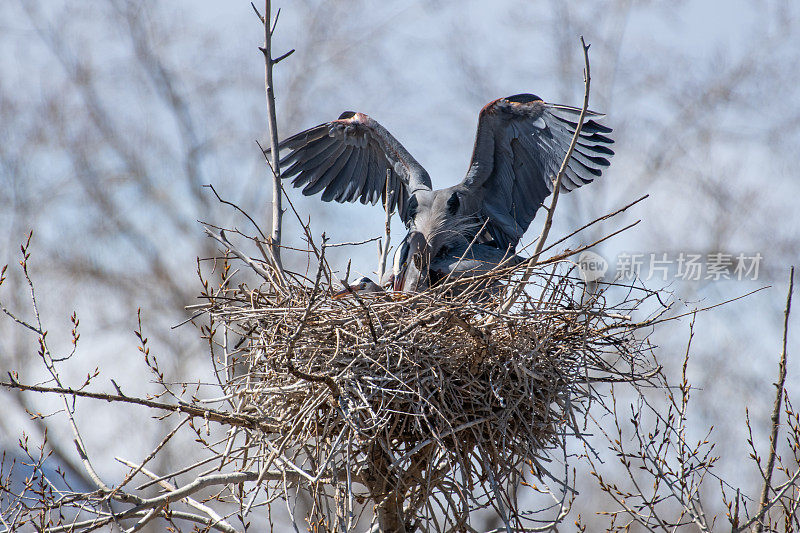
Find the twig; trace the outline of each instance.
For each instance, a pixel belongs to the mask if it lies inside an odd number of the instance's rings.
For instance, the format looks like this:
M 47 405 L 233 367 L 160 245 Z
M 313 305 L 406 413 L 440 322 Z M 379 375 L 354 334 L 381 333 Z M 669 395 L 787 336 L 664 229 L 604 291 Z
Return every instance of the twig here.
M 592 248 L 605 241 L 638 225 L 642 221 L 640 219 L 622 228 L 604 236 L 587 245 L 580 246 L 574 250 L 567 250 L 564 252 L 536 263 L 538 265 L 545 265 L 561 261 L 569 257 L 576 255 L 585 250 Z
M 282 190 L 280 182 L 279 143 L 278 136 L 273 79 L 273 65 L 288 56 L 290 52 L 279 57 L 277 61 L 272 58 L 271 41 L 273 31 L 270 27 L 271 17 L 271 0 L 265 0 L 265 12 L 263 17 L 264 29 L 264 46 L 260 48 L 263 54 L 265 62 L 265 87 L 272 162 L 271 168 L 272 176 L 272 230 L 269 244 L 278 269 L 282 271 L 281 250 L 282 204 Z
M 0 386 L 12 389 L 48 393 L 53 393 L 65 396 L 89 398 L 111 402 L 117 402 L 128 403 L 161 410 L 184 413 L 189 415 L 232 426 L 239 426 L 270 431 L 275 429 L 268 423 L 260 418 L 243 414 L 235 414 L 209 409 L 200 408 L 189 405 L 179 405 L 169 404 L 132 396 L 103 393 L 96 393 L 60 387 L 50 387 L 22 384 L 12 378 L 12 382 L 0 382 Z
M 313 252 L 317 259 L 320 260 L 320 252 L 314 243 L 313 237 L 310 230 L 310 223 L 305 223 L 287 193 L 282 183 L 278 182 L 281 189 L 286 196 L 286 199 L 292 211 L 303 230 L 311 252 Z M 263 155 L 268 166 L 272 169 L 272 163 L 269 158 L 268 151 L 263 148 L 260 143 L 256 139 L 256 143 L 259 147 Z M 328 282 L 328 286 L 332 288 L 333 284 L 330 274 L 329 268 L 325 268 L 324 273 Z
M 220 230 L 218 235 L 207 227 L 204 228 L 207 235 L 216 240 L 228 248 L 232 253 L 249 266 L 264 279 L 278 289 L 284 296 L 288 296 L 288 293 L 284 287 L 285 282 L 284 269 L 276 267 L 279 265 L 279 257 L 273 255 L 272 258 L 276 265 L 275 271 L 279 279 L 283 283 L 274 283 L 274 278 L 263 268 L 257 264 L 249 257 L 234 246 L 227 238 L 223 230 Z M 273 248 L 271 245 L 268 249 L 271 255 L 273 253 Z
M 234 203 L 226 200 L 221 197 L 212 184 L 207 184 L 202 186 L 210 189 L 220 203 L 231 206 L 245 216 L 253 225 L 264 240 L 268 239 L 257 223 L 249 214 L 240 207 Z
M 751 291 L 742 295 L 714 304 L 682 313 L 671 317 L 653 320 L 646 320 L 631 324 L 612 324 L 599 330 L 602 333 L 620 328 L 640 329 L 644 327 L 650 327 L 665 322 L 673 321 L 686 316 L 701 312 L 706 311 L 743 299 L 770 287 L 766 286 Z
M 646 194 L 618 209 L 612 212 L 599 217 L 589 222 L 549 245 L 540 252 L 543 253 L 563 242 L 587 228 L 602 221 L 606 220 L 626 211 L 629 208 L 641 202 L 649 197 L 649 194 Z
M 236 533 L 237 530 L 233 527 L 211 508 L 206 505 L 199 502 L 188 496 L 183 499 L 186 504 L 206 514 L 227 533 Z M 155 481 L 164 488 L 171 492 L 178 490 L 175 486 L 166 481 L 144 467 L 144 463 L 139 464 L 117 457 L 118 461 L 133 469 L 131 473 L 140 471 L 145 475 Z
M 790 270 L 789 286 L 784 314 L 783 345 L 779 365 L 779 376 L 776 385 L 776 395 L 771 418 L 772 427 L 770 437 L 770 448 L 766 470 L 764 474 L 764 483 L 761 495 L 759 509 L 764 510 L 768 502 L 771 488 L 771 480 L 775 462 L 780 419 L 781 404 L 784 388 L 786 375 L 787 345 L 788 327 L 793 289 L 794 275 L 794 265 Z M 759 519 L 755 526 L 755 533 L 762 533 L 764 525 L 763 521 Z
M 93 531 L 112 523 L 117 523 L 124 518 L 133 518 L 146 516 L 149 512 L 137 509 L 129 512 L 119 513 L 105 518 L 101 520 L 95 518 L 79 522 L 78 521 L 55 527 L 49 527 L 42 530 L 45 533 L 56 533 L 67 532 L 72 533 L 87 527 L 82 531 Z M 214 524 L 212 520 L 206 517 L 192 513 L 187 512 L 162 509 L 162 514 L 167 515 L 172 519 L 180 519 L 198 523 L 216 530 L 225 531 L 219 524 Z
M 42 324 L 33 282 L 28 269 L 29 251 L 33 230 L 28 235 L 26 243 L 21 248 L 23 258 L 20 263 L 27 284 L 29 288 L 31 304 L 34 312 L 36 324 L 39 334 L 39 355 L 53 380 L 58 386 L 62 387 L 61 378 L 55 366 L 55 362 L 46 339 L 46 332 Z M 59 393 L 72 431 L 74 443 L 81 461 L 88 475 L 100 490 L 107 492 L 111 490 L 101 479 L 91 463 L 86 447 L 74 416 L 74 406 L 71 407 L 65 393 Z
M 177 432 L 183 425 L 191 419 L 191 417 L 187 417 L 181 421 L 178 425 L 163 438 L 160 442 L 136 468 L 127 474 L 125 478 L 107 497 L 113 498 L 116 492 L 117 492 L 131 480 L 140 471 L 146 472 L 143 467 L 158 454 L 158 453 Z M 117 389 L 119 391 L 118 386 Z
M 341 396 L 341 391 L 334 379 L 327 375 L 317 375 L 301 371 L 296 368 L 292 360 L 294 345 L 297 340 L 307 325 L 308 318 L 316 300 L 319 290 L 321 275 L 324 269 L 324 262 L 325 246 L 323 245 L 319 264 L 314 286 L 306 308 L 300 321 L 295 331 L 288 341 L 285 355 L 287 370 L 296 377 L 307 381 L 324 383 L 330 390 L 334 398 L 337 399 Z M 324 244 L 325 238 L 324 233 L 322 238 Z
M 386 263 L 390 247 L 391 229 L 391 217 L 392 213 L 390 207 L 392 204 L 392 198 L 393 192 L 390 188 L 391 169 L 386 169 L 385 196 L 385 201 L 384 205 L 385 215 L 385 228 L 384 239 L 381 247 L 380 260 L 378 272 L 378 284 L 381 284 L 386 271 Z
M 359 241 L 341 242 L 342 243 L 325 244 L 327 248 L 331 248 L 349 246 L 358 246 L 370 243 L 376 241 L 380 239 L 380 236 L 371 238 Z
M 584 80 L 585 84 L 583 105 L 573 137 L 553 183 L 553 195 L 542 232 L 533 255 L 528 261 L 527 267 L 521 279 L 511 292 L 511 294 L 501 306 L 499 312 L 501 314 L 509 310 L 515 303 L 526 286 L 526 282 L 532 274 L 542 250 L 550 229 L 556 205 L 559 197 L 560 187 L 562 180 L 580 135 L 588 108 L 590 88 L 590 66 L 588 56 L 588 48 L 582 35 L 580 39 L 583 52 L 585 65 L 584 74 Z
M 245 216 L 254 226 L 263 240 L 268 242 L 268 238 L 264 233 L 260 227 L 250 215 L 240 207 L 234 203 L 223 199 L 216 190 L 213 185 L 208 184 L 203 186 L 211 190 L 219 202 L 232 207 Z M 286 282 L 284 273 L 277 265 L 277 259 L 274 257 L 272 248 L 268 247 L 267 251 L 264 250 L 259 239 L 255 237 L 250 237 L 255 243 L 265 260 L 274 267 L 282 284 L 285 285 Z M 192 320 L 196 317 L 186 320 L 188 321 Z
M 777 504 L 786 492 L 791 488 L 795 487 L 795 483 L 800 479 L 800 468 L 798 468 L 790 478 L 780 486 L 775 487 L 776 495 L 762 507 L 759 513 L 740 527 L 734 529 L 733 533 L 739 533 L 748 529 L 754 524 L 762 524 L 762 519 L 767 512 L 776 504 Z

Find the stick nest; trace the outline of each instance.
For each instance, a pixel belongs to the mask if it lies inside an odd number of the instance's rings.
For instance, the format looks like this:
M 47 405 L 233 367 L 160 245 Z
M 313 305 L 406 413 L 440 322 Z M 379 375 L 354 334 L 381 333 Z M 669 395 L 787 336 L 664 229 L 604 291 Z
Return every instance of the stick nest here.
M 318 518 L 327 530 L 352 513 L 354 503 L 370 500 L 379 509 L 396 502 L 405 523 L 444 515 L 447 523 L 464 523 L 471 507 L 488 505 L 520 522 L 513 486 L 531 477 L 556 479 L 560 474 L 551 472 L 552 450 L 563 449 L 568 436 L 578 435 L 589 403 L 603 400 L 595 388 L 599 382 L 640 380 L 648 369 L 643 345 L 633 334 L 627 314 L 637 303 L 608 304 L 602 292 L 586 293 L 585 284 L 572 275 L 572 265 L 556 263 L 533 274 L 521 299 L 506 314 L 497 314 L 499 304 L 519 278 L 519 271 L 495 272 L 469 288 L 450 285 L 398 299 L 389 295 L 349 297 L 335 301 L 320 269 L 315 282 L 289 277 L 279 291 L 272 283 L 253 290 L 244 285 L 219 292 L 211 301 L 212 328 L 224 327 L 227 390 L 238 400 L 239 411 L 264 418 L 270 427 L 254 438 L 266 467 L 288 472 L 286 480 L 306 486 L 316 498 Z M 488 281 L 496 287 L 491 298 L 478 294 Z

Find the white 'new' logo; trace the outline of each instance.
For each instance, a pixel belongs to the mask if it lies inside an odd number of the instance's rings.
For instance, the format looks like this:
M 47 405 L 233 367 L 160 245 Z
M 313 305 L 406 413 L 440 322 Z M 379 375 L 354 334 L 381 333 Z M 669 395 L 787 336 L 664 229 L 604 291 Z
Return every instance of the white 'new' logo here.
M 586 282 L 596 281 L 597 280 L 603 278 L 608 269 L 608 263 L 603 257 L 596 253 L 589 251 L 583 251 L 578 258 L 578 265 L 581 277 Z

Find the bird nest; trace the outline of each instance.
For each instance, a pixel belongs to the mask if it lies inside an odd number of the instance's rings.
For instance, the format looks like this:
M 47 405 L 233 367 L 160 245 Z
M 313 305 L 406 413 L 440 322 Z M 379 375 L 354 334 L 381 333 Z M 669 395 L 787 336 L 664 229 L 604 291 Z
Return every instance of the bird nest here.
M 566 454 L 566 441 L 580 432 L 589 403 L 603 400 L 597 384 L 642 379 L 649 369 L 642 341 L 635 338 L 628 314 L 633 303 L 609 304 L 602 290 L 588 291 L 569 263 L 563 262 L 535 269 L 519 299 L 505 312 L 499 304 L 521 280 L 525 265 L 492 272 L 468 288 L 447 284 L 415 295 L 356 295 L 334 300 L 330 271 L 320 266 L 315 279 L 288 276 L 281 282 L 208 291 L 211 331 L 224 331 L 224 341 L 215 344 L 224 351 L 226 390 L 237 402 L 239 412 L 257 416 L 269 423 L 249 436 L 262 472 L 276 468 L 285 474 L 271 486 L 287 497 L 295 486 L 310 490 L 314 502 L 307 516 L 312 529 L 329 530 L 354 527 L 360 510 L 374 507 L 384 530 L 402 529 L 418 520 L 459 526 L 468 523 L 470 509 L 492 507 L 508 522 L 522 526 L 526 519 L 517 507 L 517 490 L 522 482 L 549 478 L 566 487 L 562 465 L 553 471 L 554 450 Z M 491 296 L 479 291 L 492 285 Z

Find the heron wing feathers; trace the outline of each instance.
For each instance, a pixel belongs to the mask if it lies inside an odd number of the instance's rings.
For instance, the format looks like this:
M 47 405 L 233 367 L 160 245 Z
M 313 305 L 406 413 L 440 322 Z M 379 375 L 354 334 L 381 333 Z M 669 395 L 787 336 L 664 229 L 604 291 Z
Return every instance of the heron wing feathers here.
M 389 190 L 393 193 L 390 208 L 397 208 L 402 217 L 408 196 L 417 190 L 431 189 L 431 181 L 426 171 L 390 133 L 378 123 L 363 113 L 346 112 L 339 119 L 308 129 L 284 140 L 278 147 L 283 151 L 290 151 L 280 159 L 283 178 L 292 178 L 292 186 L 303 188 L 303 195 L 322 194 L 322 201 L 355 202 L 375 204 L 378 200 L 385 201 L 386 189 L 386 172 L 390 171 Z
M 500 249 L 514 247 L 527 229 L 544 200 L 552 191 L 554 179 L 568 150 L 582 110 L 569 106 L 548 104 L 535 95 L 523 94 L 495 100 L 481 110 L 473 155 L 468 172 L 462 184 L 483 199 L 479 214 L 487 223 L 486 227 Z M 605 115 L 587 111 L 578 141 L 561 182 L 561 192 L 568 192 L 594 180 L 610 164 L 609 159 L 615 152 L 608 146 L 614 142 L 606 135 L 613 130 L 596 122 Z

